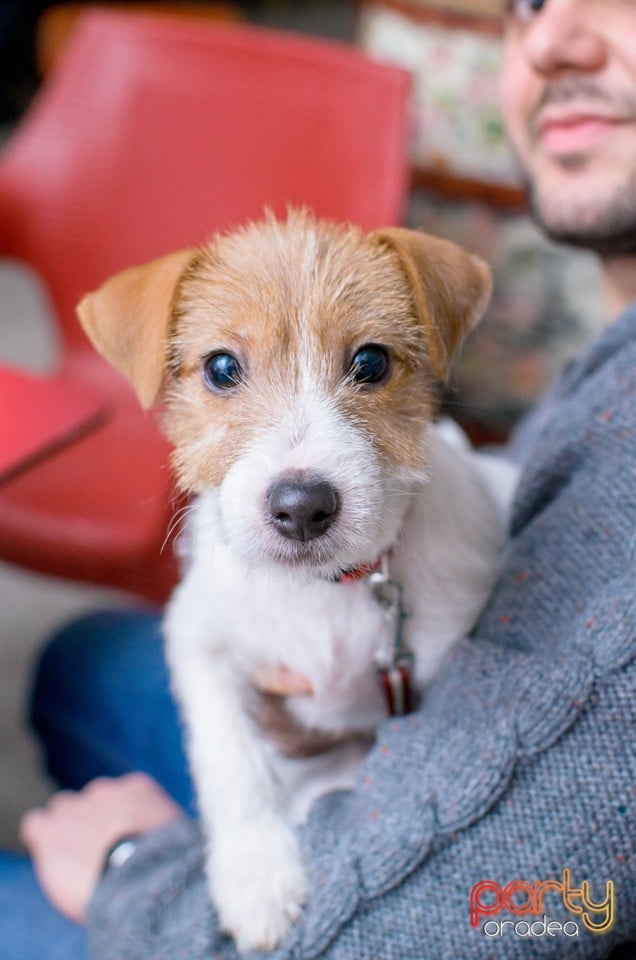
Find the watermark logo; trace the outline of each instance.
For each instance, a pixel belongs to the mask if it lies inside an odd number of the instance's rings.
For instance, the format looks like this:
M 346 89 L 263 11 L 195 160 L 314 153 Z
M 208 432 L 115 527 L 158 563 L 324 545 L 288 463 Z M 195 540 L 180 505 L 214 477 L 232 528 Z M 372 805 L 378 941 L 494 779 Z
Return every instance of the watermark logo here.
M 484 919 L 482 930 L 485 935 L 491 937 L 502 936 L 508 929 L 523 937 L 563 936 L 577 937 L 580 931 L 579 922 L 590 932 L 602 934 L 610 930 L 615 920 L 615 896 L 614 883 L 610 880 L 606 881 L 604 898 L 597 900 L 593 898 L 590 882 L 584 879 L 579 887 L 573 887 L 570 868 L 564 868 L 561 880 L 552 879 L 530 883 L 523 880 L 514 880 L 503 886 L 493 880 L 481 880 L 473 886 L 470 893 L 470 924 L 478 928 Z M 544 911 L 544 898 L 547 893 L 559 893 L 563 905 L 576 920 L 571 918 L 564 921 L 549 920 Z M 524 920 L 507 920 L 498 918 L 502 911 L 506 911 L 516 917 L 535 916 L 542 918 L 531 922 Z

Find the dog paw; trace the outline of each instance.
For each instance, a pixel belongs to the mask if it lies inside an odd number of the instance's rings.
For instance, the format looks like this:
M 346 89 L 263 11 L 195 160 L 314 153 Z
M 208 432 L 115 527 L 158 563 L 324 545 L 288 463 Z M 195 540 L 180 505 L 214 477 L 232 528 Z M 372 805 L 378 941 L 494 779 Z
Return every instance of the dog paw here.
M 271 950 L 276 947 L 291 926 L 300 916 L 306 893 L 306 882 L 297 841 L 293 831 L 276 819 L 269 817 L 246 823 L 222 837 L 216 836 L 209 874 L 212 897 L 216 905 L 223 930 L 232 936 L 241 952 L 254 949 Z

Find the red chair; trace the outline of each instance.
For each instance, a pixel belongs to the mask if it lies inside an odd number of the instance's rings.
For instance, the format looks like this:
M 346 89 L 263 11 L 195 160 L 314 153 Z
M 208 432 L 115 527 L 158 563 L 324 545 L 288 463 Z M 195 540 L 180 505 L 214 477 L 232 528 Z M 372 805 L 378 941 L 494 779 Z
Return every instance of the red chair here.
M 126 588 L 154 600 L 163 600 L 174 579 L 172 548 L 160 553 L 174 507 L 166 447 L 151 417 L 140 411 L 129 387 L 96 356 L 80 329 L 73 310 L 81 295 L 117 270 L 186 245 L 198 244 L 214 232 L 262 215 L 265 203 L 283 216 L 288 203 L 309 205 L 319 216 L 355 222 L 369 229 L 400 221 L 406 189 L 406 106 L 408 78 L 401 70 L 373 63 L 351 48 L 253 28 L 210 25 L 160 16 L 103 11 L 86 13 L 60 63 L 12 139 L 0 163 L 0 253 L 31 264 L 45 280 L 59 324 L 65 354 L 58 376 L 87 386 L 104 399 L 108 421 L 0 486 L 0 557 L 38 571 Z

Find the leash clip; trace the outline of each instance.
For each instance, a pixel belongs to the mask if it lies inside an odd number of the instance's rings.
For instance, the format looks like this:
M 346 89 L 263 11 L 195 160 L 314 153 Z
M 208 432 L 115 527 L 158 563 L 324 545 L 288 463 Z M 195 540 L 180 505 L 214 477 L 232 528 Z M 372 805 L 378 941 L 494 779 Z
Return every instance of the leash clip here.
M 389 642 L 375 654 L 375 664 L 384 694 L 389 715 L 398 716 L 410 713 L 414 708 L 412 677 L 414 662 L 414 656 L 404 637 L 403 624 L 407 616 L 403 603 L 401 584 L 390 576 L 388 565 L 388 554 L 384 554 L 382 558 L 381 569 L 370 574 L 368 578 L 369 589 L 374 600 L 384 611 L 387 620 L 392 622 L 392 630 Z

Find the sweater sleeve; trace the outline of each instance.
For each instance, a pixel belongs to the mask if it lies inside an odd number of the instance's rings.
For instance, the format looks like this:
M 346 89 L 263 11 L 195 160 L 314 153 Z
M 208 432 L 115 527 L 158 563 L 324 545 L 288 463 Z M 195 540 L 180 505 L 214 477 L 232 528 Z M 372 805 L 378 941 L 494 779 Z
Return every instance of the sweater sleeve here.
M 303 916 L 271 960 L 463 960 L 578 957 L 587 960 L 606 957 L 615 944 L 636 937 L 636 754 L 633 735 L 636 719 L 636 316 L 633 312 L 572 366 L 524 472 L 512 519 L 509 547 L 498 583 L 471 637 L 457 645 L 432 683 L 417 714 L 383 724 L 354 791 L 326 796 L 316 804 L 302 833 L 310 880 L 310 898 Z M 232 941 L 220 933 L 206 894 L 198 829 L 186 821 L 147 839 L 134 859 L 99 885 L 90 912 L 94 960 L 191 960 L 238 957 Z M 537 907 L 538 885 L 548 883 L 537 916 L 519 910 Z M 581 889 L 589 902 L 608 900 L 596 913 L 582 905 Z M 540 931 L 544 920 L 561 925 L 561 932 Z M 490 895 L 475 893 L 481 881 L 489 881 Z
M 426 819 L 424 797 L 412 799 L 415 826 L 400 814 L 392 824 L 390 810 L 370 819 L 373 824 L 384 820 L 383 837 L 355 863 L 352 837 L 338 843 L 338 855 L 334 859 L 323 836 L 321 864 L 332 862 L 327 876 L 313 861 L 312 880 L 317 896 L 307 916 L 275 957 L 341 960 L 459 960 L 525 960 L 528 956 L 560 959 L 564 957 L 605 958 L 614 945 L 636 936 L 636 848 L 634 730 L 636 726 L 636 663 L 611 671 L 592 691 L 576 723 L 548 749 L 519 760 L 498 802 L 468 826 L 435 824 Z M 134 858 L 102 880 L 90 909 L 91 955 L 96 960 L 209 960 L 213 958 L 238 958 L 232 942 L 218 931 L 203 875 L 203 845 L 197 826 L 185 820 L 146 838 Z M 570 869 L 574 888 L 588 880 L 593 900 L 602 901 L 608 880 L 613 882 L 614 923 L 607 934 L 590 933 L 566 907 L 558 890 L 547 895 L 539 917 L 516 917 L 507 911 L 479 916 L 476 928 L 470 922 L 471 892 L 480 881 L 493 880 L 502 889 L 513 880 L 562 882 L 565 867 Z M 347 815 L 335 796 L 314 817 L 322 829 L 336 835 L 336 822 Z M 503 920 L 539 921 L 534 947 L 500 924 Z M 569 930 L 559 936 L 541 935 L 543 916 Z M 426 826 L 431 830 L 423 859 L 416 847 Z M 590 914 L 599 925 L 607 914 Z M 382 876 L 384 883 L 372 886 L 374 876 Z M 409 861 L 421 861 L 409 870 Z M 483 747 L 492 748 L 492 738 Z
M 204 842 L 197 824 L 184 816 L 173 824 L 140 838 L 135 854 L 120 867 L 108 870 L 101 879 L 89 908 L 88 916 L 90 955 L 110 960 L 140 960 L 152 957 L 186 958 L 192 960 L 209 956 L 215 929 L 204 880 Z

